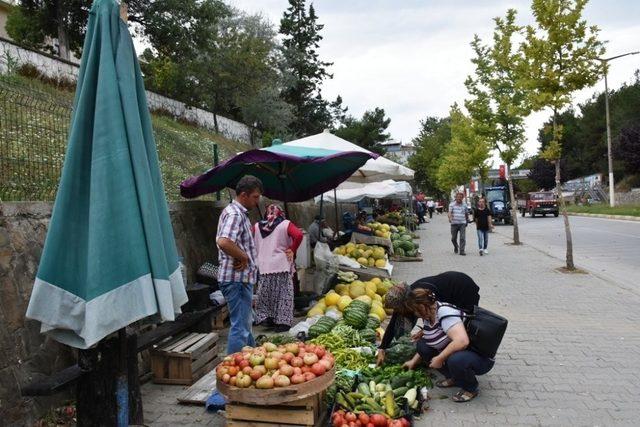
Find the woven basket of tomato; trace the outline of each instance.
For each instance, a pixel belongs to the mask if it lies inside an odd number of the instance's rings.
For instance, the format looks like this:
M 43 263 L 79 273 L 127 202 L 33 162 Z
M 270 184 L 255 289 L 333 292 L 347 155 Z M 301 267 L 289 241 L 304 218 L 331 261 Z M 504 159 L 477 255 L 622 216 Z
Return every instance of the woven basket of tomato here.
M 302 399 L 322 392 L 332 384 L 335 376 L 333 355 L 322 346 L 302 343 L 290 343 L 279 346 L 269 342 L 257 347 L 244 347 L 242 351 L 225 357 L 216 369 L 217 388 L 229 401 L 259 405 L 275 405 Z

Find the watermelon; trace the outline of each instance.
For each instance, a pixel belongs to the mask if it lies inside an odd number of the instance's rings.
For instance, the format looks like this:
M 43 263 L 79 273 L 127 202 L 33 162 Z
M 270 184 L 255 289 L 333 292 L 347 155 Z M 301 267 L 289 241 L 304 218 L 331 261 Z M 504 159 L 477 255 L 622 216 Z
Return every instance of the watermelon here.
M 378 317 L 370 316 L 368 316 L 367 321 L 365 327 L 366 329 L 370 329 L 374 330 L 381 326 L 380 325 L 381 323 Z
M 375 343 L 377 336 L 375 330 L 366 328 L 360 331 L 359 330 L 359 335 L 362 340 L 371 343 Z

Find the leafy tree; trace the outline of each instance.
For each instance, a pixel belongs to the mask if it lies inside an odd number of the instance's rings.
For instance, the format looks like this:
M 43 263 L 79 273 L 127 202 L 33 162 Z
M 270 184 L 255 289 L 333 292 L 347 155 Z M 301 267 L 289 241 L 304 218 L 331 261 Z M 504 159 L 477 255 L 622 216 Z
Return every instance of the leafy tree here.
M 390 134 L 386 131 L 392 119 L 387 118 L 384 109 L 376 107 L 374 110 L 366 111 L 360 120 L 350 116 L 344 119 L 342 126 L 335 130 L 334 134 L 366 149 L 383 155 L 385 151 L 381 143 L 390 140 Z
M 458 185 L 468 182 L 477 170 L 486 180 L 486 174 L 489 168 L 487 162 L 490 156 L 490 145 L 486 139 L 475 131 L 473 120 L 465 115 L 455 103 L 450 110 L 451 126 L 451 142 L 445 149 L 436 176 L 437 185 L 443 191 L 449 190 Z
M 254 144 L 258 133 L 265 135 L 269 146 L 276 134 L 281 136 L 286 134 L 288 125 L 293 118 L 293 111 L 292 106 L 288 104 L 281 99 L 277 88 L 269 87 L 265 87 L 260 90 L 252 97 L 243 98 L 240 105 L 244 122 L 252 125 L 251 130 L 251 136 L 252 144 Z M 265 139 L 261 145 L 265 146 Z
M 71 50 L 79 56 L 83 44 L 89 10 L 92 2 L 88 0 L 22 0 L 19 7 L 15 8 L 8 18 L 6 29 L 9 35 L 16 41 L 29 47 L 48 51 L 65 59 L 69 59 Z M 58 40 L 58 50 L 56 51 L 53 46 L 47 43 L 47 37 Z
M 571 95 L 576 91 L 594 85 L 600 76 L 601 66 L 598 59 L 604 52 L 603 44 L 598 38 L 598 27 L 588 25 L 581 15 L 588 0 L 532 0 L 532 10 L 537 27 L 529 25 L 526 29 L 526 38 L 521 48 L 526 60 L 519 65 L 523 86 L 526 90 L 531 107 L 535 110 L 550 108 L 553 113 L 553 126 L 552 139 L 541 156 L 555 163 L 556 177 L 556 184 L 564 220 L 567 245 L 566 266 L 568 270 L 574 270 L 571 230 L 565 204 L 560 185 L 561 181 L 560 170 L 562 128 L 558 126 L 558 115 L 571 101 Z
M 476 56 L 472 60 L 475 66 L 475 76 L 469 76 L 465 83 L 471 98 L 464 103 L 473 119 L 478 133 L 493 142 L 493 146 L 499 153 L 501 159 L 505 162 L 508 177 L 513 164 L 523 152 L 524 136 L 524 117 L 528 114 L 525 93 L 519 82 L 519 76 L 516 71 L 516 64 L 522 61 L 520 52 L 513 47 L 513 38 L 519 34 L 522 28 L 515 24 L 516 14 L 515 9 L 509 9 L 504 18 L 494 18 L 495 26 L 492 46 L 483 45 L 477 34 L 471 44 Z M 517 204 L 511 203 L 513 227 L 513 244 L 520 244 L 519 229 L 517 219 Z M 515 200 L 513 184 L 513 180 L 509 178 L 508 185 L 511 200 Z
M 536 157 L 531 167 L 528 176 L 528 178 L 534 182 L 539 189 L 550 190 L 555 187 L 555 165 L 540 157 Z
M 436 197 L 443 197 L 445 194 L 437 185 L 436 179 L 442 156 L 447 146 L 451 140 L 451 122 L 449 117 L 445 118 L 434 117 L 430 116 L 420 122 L 421 128 L 418 136 L 412 140 L 413 144 L 416 148 L 415 154 L 409 158 L 409 166 L 415 171 L 414 180 L 417 186 L 426 193 Z
M 640 120 L 635 124 L 621 130 L 619 135 L 615 142 L 614 148 L 616 157 L 622 158 L 628 170 L 640 173 Z
M 318 18 L 312 5 L 307 9 L 305 0 L 289 0 L 289 7 L 284 13 L 280 23 L 280 32 L 284 37 L 283 42 L 284 67 L 290 78 L 290 84 L 282 93 L 283 99 L 294 107 L 294 118 L 290 126 L 292 132 L 299 136 L 318 133 L 328 128 L 332 128 L 337 115 L 344 115 L 341 97 L 332 102 L 328 102 L 322 97 L 321 90 L 322 81 L 334 77 L 327 70 L 333 63 L 320 61 L 318 49 L 322 38 L 320 33 L 324 26 L 317 23 Z

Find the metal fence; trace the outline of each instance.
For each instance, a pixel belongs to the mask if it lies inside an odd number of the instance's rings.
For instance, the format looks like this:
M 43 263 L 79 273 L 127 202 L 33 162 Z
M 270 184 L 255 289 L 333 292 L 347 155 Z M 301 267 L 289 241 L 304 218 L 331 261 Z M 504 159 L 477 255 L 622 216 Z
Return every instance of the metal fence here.
M 69 93 L 68 97 L 62 97 L 58 94 L 49 93 L 43 88 L 37 88 L 22 79 L 11 76 L 0 76 L 0 200 L 6 201 L 23 200 L 51 200 L 55 198 L 64 158 L 72 109 L 73 95 Z

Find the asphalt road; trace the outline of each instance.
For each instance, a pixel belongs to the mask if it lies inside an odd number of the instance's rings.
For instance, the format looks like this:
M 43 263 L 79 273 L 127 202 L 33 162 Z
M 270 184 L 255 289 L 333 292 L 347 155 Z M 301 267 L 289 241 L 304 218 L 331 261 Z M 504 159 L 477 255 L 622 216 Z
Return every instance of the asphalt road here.
M 570 220 L 574 250 L 574 261 L 576 265 L 606 279 L 612 280 L 630 289 L 640 292 L 640 222 L 571 216 Z M 566 240 L 562 215 L 556 218 L 551 215 L 546 217 L 537 216 L 533 218 L 527 215 L 526 217 L 517 216 L 520 229 L 520 237 L 522 242 L 561 260 L 563 265 L 566 252 Z M 495 231 L 503 235 L 511 237 L 513 233 L 511 226 L 497 225 Z

